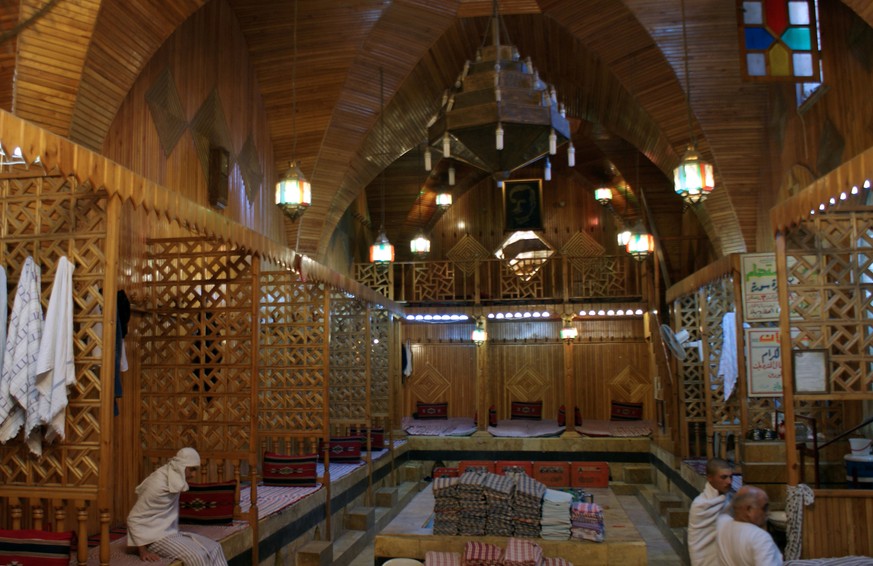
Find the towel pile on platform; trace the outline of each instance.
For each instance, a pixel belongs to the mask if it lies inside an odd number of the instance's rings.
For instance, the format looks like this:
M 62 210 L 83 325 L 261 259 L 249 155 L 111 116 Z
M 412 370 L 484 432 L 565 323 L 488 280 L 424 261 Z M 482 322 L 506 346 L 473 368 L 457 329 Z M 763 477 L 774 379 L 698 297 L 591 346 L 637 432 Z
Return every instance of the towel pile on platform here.
M 540 482 L 528 476 L 520 474 L 515 477 L 517 481 L 513 503 L 514 513 L 513 517 L 514 525 L 514 535 L 524 537 L 539 537 L 541 532 L 542 508 L 542 500 L 546 490 L 546 486 Z
M 508 537 L 513 535 L 513 509 L 512 500 L 516 485 L 513 477 L 490 474 L 485 475 L 483 491 L 487 504 L 486 535 Z
M 466 472 L 460 476 L 456 489 L 459 507 L 458 524 L 458 534 L 469 536 L 484 536 L 487 513 L 487 503 L 484 497 L 484 484 L 487 473 Z
M 428 551 L 425 555 L 425 566 L 462 566 L 461 555 L 460 553 L 452 552 L 444 552 Z
M 571 531 L 572 538 L 597 542 L 603 542 L 605 533 L 605 528 L 603 514 L 601 508 L 596 503 L 588 503 L 576 502 L 571 507 L 571 522 L 572 526 Z
M 539 566 L 541 562 L 543 553 L 542 548 L 537 544 L 531 541 L 518 538 L 510 538 L 507 543 L 506 551 L 504 555 L 503 562 L 503 566 Z
M 457 486 L 460 478 L 447 477 L 435 478 L 433 482 L 434 506 L 434 520 L 433 531 L 435 535 L 458 535 L 458 530 L 459 515 L 461 507 L 457 497 Z
M 559 557 L 554 557 L 550 558 L 544 558 L 540 566 L 573 566 L 573 563 Z
M 505 563 L 503 559 L 503 552 L 501 548 L 495 545 L 481 542 L 470 541 L 465 544 L 463 557 L 465 566 L 503 566 Z
M 547 489 L 543 499 L 541 529 L 541 538 L 549 540 L 566 540 L 570 538 L 571 527 L 570 514 L 570 509 L 573 498 L 571 494 L 566 492 L 551 489 Z

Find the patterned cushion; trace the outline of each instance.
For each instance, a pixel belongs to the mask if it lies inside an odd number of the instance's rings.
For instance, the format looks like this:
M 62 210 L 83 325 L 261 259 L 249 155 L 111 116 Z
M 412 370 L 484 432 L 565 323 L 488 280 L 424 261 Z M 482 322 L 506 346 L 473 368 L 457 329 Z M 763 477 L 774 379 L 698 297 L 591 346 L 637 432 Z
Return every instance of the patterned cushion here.
M 566 426 L 566 409 L 565 405 L 560 405 L 557 417 L 557 422 L 558 426 Z
M 511 420 L 542 420 L 542 401 L 536 402 L 511 402 Z
M 369 431 L 371 450 L 381 450 L 385 448 L 385 441 L 384 428 L 370 428 Z M 362 428 L 352 427 L 349 432 L 353 436 L 359 436 L 366 439 L 366 428 Z M 366 440 L 362 446 L 362 450 L 366 450 Z
M 263 462 L 263 484 L 269 486 L 287 486 L 312 487 L 316 485 L 317 470 L 316 472 L 317 453 L 294 456 L 265 452 Z
M 633 420 L 641 420 L 643 417 L 643 403 L 623 402 L 612 401 L 611 410 L 611 415 L 610 420 L 614 421 Z
M 361 459 L 361 454 L 364 443 L 364 438 L 359 436 L 349 436 L 345 437 L 331 437 L 328 443 L 322 444 L 319 454 L 323 460 L 325 453 L 328 453 L 331 462 L 359 462 Z
M 496 427 L 498 423 L 496 408 L 493 404 L 489 408 L 489 426 Z
M 437 403 L 427 403 L 417 402 L 416 409 L 416 418 L 424 420 L 447 419 L 448 417 L 447 402 Z
M 73 531 L 57 533 L 38 530 L 0 530 L 0 564 L 22 566 L 68 566 L 70 562 L 70 550 Z
M 179 523 L 210 525 L 229 524 L 233 521 L 233 513 L 235 504 L 236 486 L 235 480 L 230 482 L 204 483 L 189 483 L 189 490 L 180 494 Z

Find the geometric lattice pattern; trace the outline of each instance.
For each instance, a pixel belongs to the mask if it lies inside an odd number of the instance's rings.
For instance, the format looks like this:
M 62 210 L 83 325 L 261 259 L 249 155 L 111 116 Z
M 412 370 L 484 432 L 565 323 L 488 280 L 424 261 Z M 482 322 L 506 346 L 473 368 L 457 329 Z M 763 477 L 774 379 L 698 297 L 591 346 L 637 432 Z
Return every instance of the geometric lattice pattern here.
M 157 79 L 154 84 L 147 92 L 145 98 L 150 110 L 151 116 L 157 132 L 160 143 L 166 157 L 169 157 L 188 125 L 187 120 L 181 100 L 169 69 L 165 69 Z
M 251 374 L 255 347 L 254 340 L 253 300 L 255 287 L 251 256 L 209 238 L 151 240 L 148 244 L 148 259 L 151 270 L 148 292 L 148 312 L 143 318 L 142 338 L 141 387 L 142 408 L 141 425 L 142 444 L 146 455 L 181 446 L 193 446 L 203 454 L 219 452 L 226 457 L 245 457 L 255 447 L 250 433 L 253 415 L 252 387 L 256 386 Z
M 43 313 L 47 307 L 59 258 L 66 256 L 75 268 L 73 275 L 73 340 L 76 382 L 68 390 L 68 405 L 65 412 L 65 439 L 64 443 L 44 444 L 41 458 L 33 458 L 19 436 L 0 446 L 0 494 L 18 497 L 22 487 L 38 488 L 42 497 L 75 497 L 84 500 L 96 500 L 101 443 L 109 425 L 101 421 L 101 402 L 107 402 L 101 384 L 103 377 L 102 350 L 104 339 L 102 331 L 102 312 L 115 308 L 113 303 L 105 305 L 101 291 L 104 284 L 106 261 L 107 200 L 105 193 L 96 191 L 88 184 L 79 184 L 73 177 L 29 177 L 0 180 L 0 228 L 4 237 L 0 240 L 0 262 L 6 270 L 8 286 L 13 294 L 26 257 L 31 256 L 41 270 L 41 296 Z
M 736 384 L 728 402 L 724 400 L 725 385 L 723 376 L 718 373 L 724 342 L 724 336 L 722 324 L 724 315 L 736 310 L 733 282 L 732 278 L 719 278 L 704 285 L 703 292 L 706 300 L 702 307 L 703 311 L 702 318 L 703 334 L 706 338 L 706 347 L 704 351 L 709 355 L 704 365 L 708 382 L 709 402 L 709 409 L 707 421 L 707 438 L 711 438 L 716 431 L 741 435 L 739 392 L 740 384 Z
M 490 258 L 489 252 L 471 235 L 467 234 L 451 248 L 446 255 L 462 272 L 469 276 L 475 273 L 481 261 Z
M 533 299 L 544 298 L 544 273 L 538 269 L 547 260 L 537 259 L 518 260 L 513 266 L 506 262 L 500 262 L 500 298 L 505 299 Z M 526 273 L 526 278 L 519 277 L 520 272 Z
M 378 263 L 360 263 L 355 265 L 355 279 L 361 283 L 390 299 L 394 299 L 393 288 L 393 270 L 389 264 L 388 266 Z
M 369 342 L 371 346 L 370 359 L 370 403 L 369 414 L 374 417 L 380 417 L 385 418 L 389 416 L 390 370 L 389 358 L 391 326 L 392 322 L 390 311 L 372 308 L 370 312 L 370 336 Z
M 414 263 L 412 267 L 413 271 L 413 301 L 417 302 L 432 301 L 444 301 L 456 299 L 454 288 L 456 268 L 453 263 L 446 261 L 432 261 L 425 263 Z
M 263 441 L 265 436 L 273 437 L 269 445 L 275 449 L 280 445 L 287 445 L 292 437 L 315 438 L 322 436 L 326 428 L 323 409 L 326 405 L 328 336 L 325 287 L 323 283 L 300 281 L 296 274 L 288 270 L 260 272 L 260 279 L 258 401 L 257 414 L 259 435 Z
M 329 391 L 330 421 L 366 423 L 367 413 L 368 381 L 367 364 L 370 346 L 367 333 L 368 321 L 368 309 L 365 303 L 338 291 L 332 291 L 330 297 L 330 368 Z
M 578 298 L 624 297 L 636 294 L 638 288 L 639 272 L 639 266 L 637 261 L 631 262 L 629 257 L 608 256 L 602 257 L 579 257 L 568 257 L 567 263 L 569 267 L 569 285 L 571 296 Z
M 602 256 L 605 252 L 605 248 L 590 235 L 582 231 L 577 231 L 565 244 L 561 250 L 561 254 L 568 257 L 591 257 Z
M 704 375 L 704 367 L 697 348 L 687 348 L 685 360 L 677 361 L 677 370 L 682 406 L 680 412 L 680 421 L 683 428 L 682 437 L 687 439 L 697 436 L 692 433 L 692 428 L 696 430 L 700 427 L 705 427 L 707 422 L 707 413 L 706 409 L 707 397 Z M 699 331 L 700 325 L 699 314 L 698 293 L 690 293 L 680 297 L 674 302 L 673 311 L 674 323 L 670 326 L 677 331 L 683 329 L 689 332 L 689 340 L 695 340 L 700 339 Z

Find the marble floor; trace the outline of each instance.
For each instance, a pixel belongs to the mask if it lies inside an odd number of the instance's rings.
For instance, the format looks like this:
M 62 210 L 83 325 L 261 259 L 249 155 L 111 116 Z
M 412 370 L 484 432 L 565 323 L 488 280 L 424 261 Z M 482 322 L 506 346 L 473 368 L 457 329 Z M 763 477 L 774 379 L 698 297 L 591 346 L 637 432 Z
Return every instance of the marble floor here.
M 636 496 L 621 495 L 616 497 L 630 520 L 632 520 L 640 534 L 646 540 L 648 564 L 652 566 L 682 566 L 682 561 L 639 501 Z M 360 556 L 351 562 L 350 566 L 374 566 L 374 548 L 371 542 L 362 552 Z

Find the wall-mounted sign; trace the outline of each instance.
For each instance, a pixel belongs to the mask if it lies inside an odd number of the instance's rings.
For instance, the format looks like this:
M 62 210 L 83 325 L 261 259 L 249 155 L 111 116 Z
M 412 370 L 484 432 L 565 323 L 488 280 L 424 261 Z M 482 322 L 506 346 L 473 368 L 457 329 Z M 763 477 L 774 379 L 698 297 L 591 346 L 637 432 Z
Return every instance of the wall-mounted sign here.
M 741 259 L 742 291 L 743 298 L 744 318 L 746 322 L 763 321 L 776 321 L 779 317 L 779 309 L 775 254 L 769 253 L 759 253 L 757 254 L 742 254 Z
M 780 332 L 778 328 L 751 328 L 745 330 L 746 345 L 748 350 L 747 358 L 748 396 L 781 396 L 783 391 L 782 382 L 782 364 L 780 346 Z

